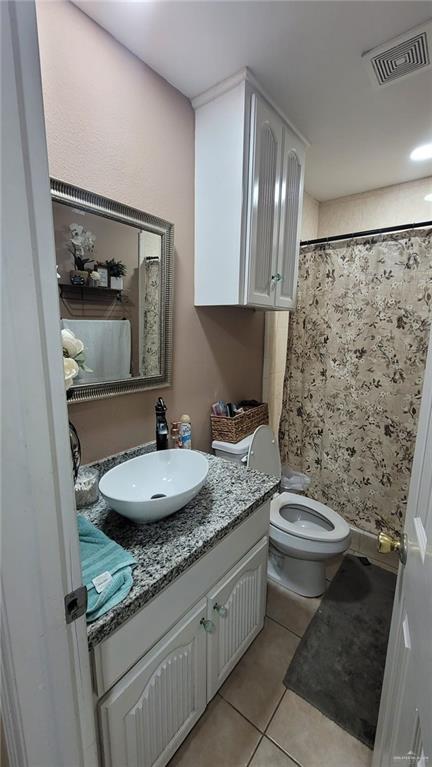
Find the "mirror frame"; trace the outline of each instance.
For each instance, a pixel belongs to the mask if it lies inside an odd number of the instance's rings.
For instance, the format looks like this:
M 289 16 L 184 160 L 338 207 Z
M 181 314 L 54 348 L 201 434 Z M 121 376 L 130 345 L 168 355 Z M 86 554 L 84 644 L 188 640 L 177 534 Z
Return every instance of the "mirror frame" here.
M 50 184 L 52 201 L 58 202 L 129 225 L 161 235 L 161 319 L 160 374 L 156 376 L 137 376 L 132 378 L 105 382 L 76 385 L 70 388 L 67 393 L 68 402 L 88 401 L 157 388 L 170 386 L 172 382 L 172 363 L 173 341 L 172 337 L 173 315 L 174 249 L 174 225 L 162 219 L 86 190 L 71 185 L 51 177 Z

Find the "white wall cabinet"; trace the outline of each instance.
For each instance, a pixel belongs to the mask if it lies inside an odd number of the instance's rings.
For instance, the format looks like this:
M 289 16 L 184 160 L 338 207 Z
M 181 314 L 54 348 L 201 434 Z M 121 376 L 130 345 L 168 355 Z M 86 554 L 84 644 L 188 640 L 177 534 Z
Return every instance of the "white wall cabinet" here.
M 214 585 L 111 689 L 97 704 L 104 767 L 164 767 L 203 712 L 207 704 L 264 624 L 268 537 L 264 535 L 257 544 Z M 244 523 L 251 528 L 257 523 L 251 520 Z M 264 522 L 264 510 L 257 513 Z
M 233 305 L 271 309 L 295 309 L 305 156 L 305 143 L 276 108 L 269 103 L 247 70 L 192 101 L 196 111 L 195 170 L 195 305 Z

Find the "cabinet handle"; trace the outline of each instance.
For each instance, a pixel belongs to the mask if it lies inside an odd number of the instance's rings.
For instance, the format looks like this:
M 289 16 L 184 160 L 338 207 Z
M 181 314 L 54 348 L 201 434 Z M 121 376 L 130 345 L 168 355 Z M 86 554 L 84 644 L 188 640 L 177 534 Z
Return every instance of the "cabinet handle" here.
M 203 626 L 204 630 L 208 633 L 214 633 L 216 627 L 213 621 L 202 618 L 200 621 L 200 625 Z
M 271 277 L 272 281 L 276 282 L 280 282 L 283 278 L 281 274 L 279 273 L 277 273 Z
M 214 605 L 213 609 L 217 612 L 220 617 L 224 618 L 227 616 L 228 612 L 227 608 L 221 605 L 220 605 L 216 602 Z

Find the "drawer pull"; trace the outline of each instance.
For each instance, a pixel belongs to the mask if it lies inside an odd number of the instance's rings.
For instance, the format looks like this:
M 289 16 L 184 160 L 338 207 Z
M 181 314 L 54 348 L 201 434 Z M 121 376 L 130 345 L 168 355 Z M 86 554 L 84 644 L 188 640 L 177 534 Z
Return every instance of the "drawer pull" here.
M 216 627 L 213 621 L 202 618 L 200 621 L 200 626 L 201 624 L 206 632 L 207 633 L 214 633 Z
M 227 616 L 228 612 L 227 608 L 221 605 L 219 605 L 216 601 L 213 608 L 218 614 L 221 618 L 225 618 Z

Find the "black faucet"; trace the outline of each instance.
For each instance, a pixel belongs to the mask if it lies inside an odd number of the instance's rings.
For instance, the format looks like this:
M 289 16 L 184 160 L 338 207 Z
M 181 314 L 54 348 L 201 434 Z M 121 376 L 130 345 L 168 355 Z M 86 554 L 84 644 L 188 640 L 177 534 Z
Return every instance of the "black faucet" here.
M 163 450 L 168 449 L 168 426 L 166 416 L 167 407 L 162 397 L 159 397 L 155 404 L 156 422 L 156 450 Z
M 73 424 L 69 420 L 69 433 L 70 445 L 72 457 L 73 468 L 73 472 L 74 484 L 76 482 L 81 461 L 81 447 L 80 442 L 77 431 Z

